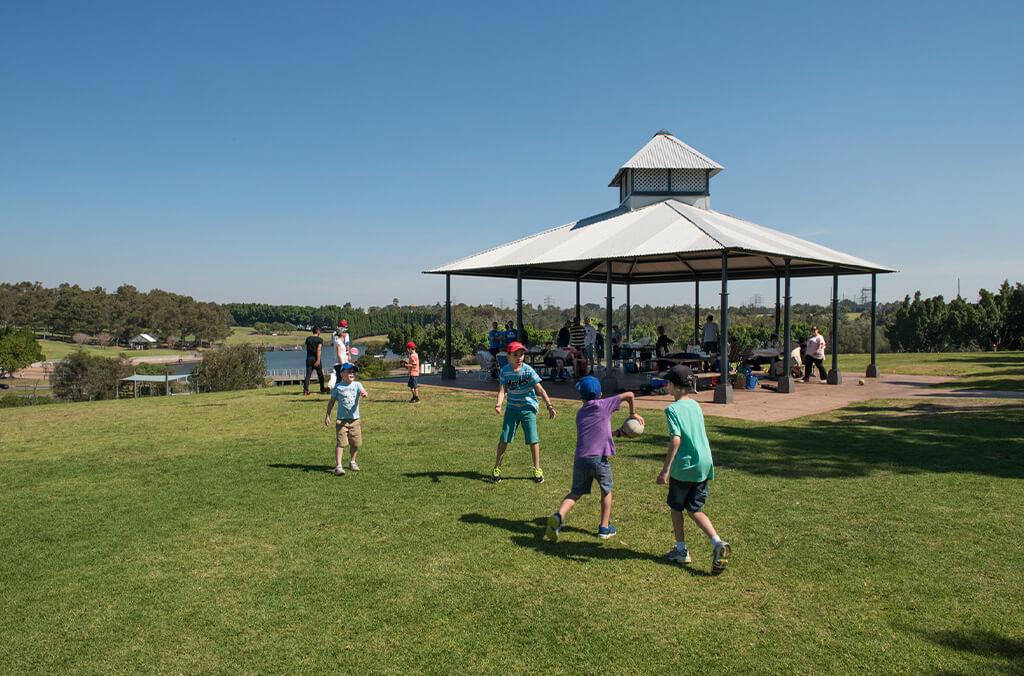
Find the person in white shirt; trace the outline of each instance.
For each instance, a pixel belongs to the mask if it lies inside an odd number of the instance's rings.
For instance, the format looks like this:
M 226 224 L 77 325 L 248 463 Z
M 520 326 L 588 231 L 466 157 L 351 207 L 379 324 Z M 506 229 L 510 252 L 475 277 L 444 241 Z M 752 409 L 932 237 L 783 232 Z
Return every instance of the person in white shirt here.
M 335 331 L 333 341 L 336 353 L 337 361 L 339 365 L 350 362 L 350 356 L 349 352 L 350 346 L 350 340 L 347 321 L 343 319 L 338 322 L 338 329 Z
M 720 337 L 719 327 L 714 321 L 713 315 L 708 314 L 702 329 L 702 344 L 704 352 L 708 354 L 716 353 L 719 351 Z
M 805 366 L 803 382 L 808 382 L 811 375 L 812 368 L 816 366 L 818 370 L 820 379 L 823 383 L 827 378 L 827 374 L 823 366 L 823 360 L 825 355 L 826 343 L 817 326 L 812 326 L 812 336 L 808 339 L 804 355 L 804 362 Z

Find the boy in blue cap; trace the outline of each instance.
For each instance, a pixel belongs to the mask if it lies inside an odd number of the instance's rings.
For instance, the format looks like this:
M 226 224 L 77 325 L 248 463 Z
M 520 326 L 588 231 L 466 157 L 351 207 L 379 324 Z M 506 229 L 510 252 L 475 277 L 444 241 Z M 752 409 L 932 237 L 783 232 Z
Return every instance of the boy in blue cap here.
M 343 457 L 344 449 L 349 447 L 350 461 L 348 466 L 351 471 L 359 471 L 357 456 L 362 444 L 361 424 L 359 410 L 359 399 L 369 396 L 365 387 L 354 379 L 359 369 L 355 364 L 349 362 L 336 365 L 335 369 L 338 375 L 337 383 L 331 391 L 323 424 L 329 427 L 331 423 L 331 413 L 336 401 L 338 405 L 337 418 L 335 422 L 337 440 L 335 449 L 336 465 L 333 473 L 338 476 L 344 476 Z
M 614 536 L 617 530 L 610 522 L 612 499 L 612 474 L 609 458 L 616 453 L 612 438 L 611 415 L 626 401 L 631 417 L 644 424 L 644 419 L 635 412 L 635 395 L 629 391 L 602 400 L 601 382 L 593 376 L 586 376 L 578 381 L 576 388 L 584 404 L 576 415 L 577 441 L 573 470 L 572 486 L 558 510 L 548 518 L 545 538 L 551 541 L 557 541 L 565 518 L 582 495 L 589 494 L 595 478 L 601 490 L 601 514 L 597 537 L 604 539 Z

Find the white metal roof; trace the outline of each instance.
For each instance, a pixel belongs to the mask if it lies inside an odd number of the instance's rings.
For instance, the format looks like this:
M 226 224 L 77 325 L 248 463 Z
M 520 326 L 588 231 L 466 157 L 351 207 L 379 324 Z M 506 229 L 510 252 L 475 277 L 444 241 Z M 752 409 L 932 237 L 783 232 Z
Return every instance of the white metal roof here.
M 142 333 L 132 338 L 132 342 L 143 342 L 154 343 L 158 342 L 155 338 L 150 335 L 146 333 Z
M 667 131 L 660 131 L 645 145 L 620 167 L 608 187 L 614 187 L 618 185 L 624 169 L 630 168 L 659 169 L 673 168 L 682 169 L 701 169 L 710 170 L 711 177 L 721 171 L 723 167 L 676 137 Z
M 146 375 L 134 374 L 134 375 L 122 378 L 120 379 L 123 381 L 142 382 L 155 382 L 159 383 L 186 380 L 190 377 L 186 374 L 178 375 Z
M 648 283 L 719 279 L 721 274 L 722 252 L 729 252 L 728 269 L 730 278 L 773 278 L 782 272 L 787 258 L 791 260 L 791 276 L 819 276 L 837 274 L 889 273 L 895 270 L 776 230 L 718 212 L 697 208 L 673 198 L 634 210 L 621 208 L 561 226 L 487 250 L 428 271 L 433 274 L 516 277 L 518 269 L 526 279 L 602 281 L 606 279 L 605 261 L 611 261 L 614 283 Z

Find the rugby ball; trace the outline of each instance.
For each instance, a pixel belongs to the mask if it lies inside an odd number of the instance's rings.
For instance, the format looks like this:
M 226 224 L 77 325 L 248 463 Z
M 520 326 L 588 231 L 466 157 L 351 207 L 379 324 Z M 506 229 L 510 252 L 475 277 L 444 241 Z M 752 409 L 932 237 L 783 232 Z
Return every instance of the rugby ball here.
M 645 425 L 635 418 L 628 418 L 623 424 L 620 429 L 621 433 L 628 438 L 634 438 L 640 436 L 645 431 Z
M 862 386 L 865 385 L 865 381 L 863 379 L 859 379 L 858 381 L 858 385 Z

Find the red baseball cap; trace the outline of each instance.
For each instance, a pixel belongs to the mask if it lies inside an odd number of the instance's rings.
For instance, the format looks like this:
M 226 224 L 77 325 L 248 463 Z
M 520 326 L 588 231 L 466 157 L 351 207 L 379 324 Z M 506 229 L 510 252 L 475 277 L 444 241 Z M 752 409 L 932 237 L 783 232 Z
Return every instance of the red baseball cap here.
M 414 342 L 410 341 L 406 343 L 406 348 L 415 350 L 416 349 L 416 345 Z
M 348 324 L 346 320 L 343 319 L 338 322 L 339 327 L 347 328 Z
M 525 346 L 521 343 L 517 341 L 512 341 L 506 345 L 506 353 L 513 353 L 519 351 L 525 351 L 526 350 Z

